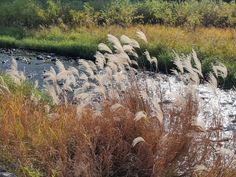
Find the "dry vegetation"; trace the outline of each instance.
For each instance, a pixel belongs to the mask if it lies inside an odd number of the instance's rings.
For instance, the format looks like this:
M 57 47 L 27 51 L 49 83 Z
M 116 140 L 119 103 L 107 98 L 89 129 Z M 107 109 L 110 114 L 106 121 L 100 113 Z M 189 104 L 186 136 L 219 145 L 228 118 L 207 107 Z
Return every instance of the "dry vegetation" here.
M 88 108 L 79 115 L 76 114 L 76 108 L 72 106 L 59 105 L 52 108 L 49 114 L 45 108 L 45 104 L 35 104 L 30 98 L 20 96 L 10 95 L 1 96 L 0 100 L 1 108 L 1 125 L 0 134 L 1 164 L 7 165 L 11 170 L 15 168 L 19 176 L 50 176 L 88 176 L 92 177 L 97 176 L 183 176 L 209 176 L 214 177 L 219 176 L 230 177 L 235 175 L 235 161 L 232 162 L 234 156 L 224 148 L 218 149 L 223 141 L 219 135 L 221 130 L 217 119 L 212 122 L 212 127 L 205 131 L 201 130 L 201 127 L 193 124 L 197 111 L 197 107 L 191 94 L 182 99 L 181 110 L 175 109 L 165 110 L 164 113 L 169 116 L 164 120 L 166 128 L 156 117 L 149 117 L 149 105 L 144 104 L 145 101 L 138 97 L 138 91 L 134 89 L 126 92 L 124 100 L 106 100 L 103 105 L 101 114 L 97 115 L 94 111 Z M 147 110 L 146 115 L 137 120 L 135 114 L 142 110 Z M 138 139 L 136 137 L 142 137 L 145 141 Z
M 0 163 L 20 176 L 34 176 L 93 177 L 123 177 L 127 176 L 156 177 L 190 176 L 197 177 L 231 177 L 235 176 L 235 154 L 227 145 L 236 139 L 224 139 L 220 116 L 210 121 L 210 126 L 205 128 L 198 121 L 198 105 L 193 85 L 197 85 L 202 80 L 201 64 L 197 57 L 195 52 L 187 56 L 176 55 L 175 63 L 177 67 L 176 74 L 190 85 L 182 97 L 176 98 L 176 102 L 170 107 L 166 106 L 156 98 L 151 97 L 148 92 L 148 88 L 139 87 L 138 78 L 134 75 L 137 71 L 130 65 L 137 65 L 140 45 L 137 41 L 124 35 L 119 39 L 112 35 L 107 36 L 112 48 L 103 43 L 99 44 L 99 50 L 96 54 L 96 63 L 80 59 L 80 68 L 65 68 L 61 62 L 56 62 L 57 70 L 52 68 L 45 73 L 45 89 L 52 98 L 52 102 L 43 101 L 41 95 L 35 93 L 33 89 L 26 94 L 22 91 L 15 92 L 8 84 L 5 78 L 1 77 L 0 82 Z M 24 74 L 18 71 L 17 64 L 13 58 L 13 64 L 7 73 L 20 88 L 25 79 Z M 208 81 L 211 86 L 217 86 L 217 77 L 224 77 L 228 74 L 224 66 L 220 64 L 212 66 L 214 71 Z M 150 66 L 157 67 L 158 60 L 146 51 L 144 54 Z M 145 42 L 149 41 L 145 35 L 140 30 L 137 35 Z

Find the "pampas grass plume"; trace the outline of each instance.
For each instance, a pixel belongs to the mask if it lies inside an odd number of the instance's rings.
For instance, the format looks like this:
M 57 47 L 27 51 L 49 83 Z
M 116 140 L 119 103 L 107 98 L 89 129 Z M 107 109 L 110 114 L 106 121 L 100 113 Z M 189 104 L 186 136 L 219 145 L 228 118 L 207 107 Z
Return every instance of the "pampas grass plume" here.
M 98 46 L 98 50 L 100 51 L 104 51 L 110 53 L 112 53 L 112 51 L 106 44 L 102 43 L 101 42 Z
M 136 113 L 135 116 L 134 120 L 137 121 L 141 120 L 142 119 L 146 119 L 147 117 L 147 116 L 146 112 L 142 111 L 140 111 Z
M 138 38 L 139 38 L 145 42 L 145 43 L 149 43 L 148 42 L 146 35 L 144 34 L 145 33 L 140 30 L 139 29 L 136 33 Z
M 142 137 L 138 137 L 134 139 L 132 143 L 132 147 L 134 147 L 138 144 L 142 142 L 146 142 L 145 141 Z

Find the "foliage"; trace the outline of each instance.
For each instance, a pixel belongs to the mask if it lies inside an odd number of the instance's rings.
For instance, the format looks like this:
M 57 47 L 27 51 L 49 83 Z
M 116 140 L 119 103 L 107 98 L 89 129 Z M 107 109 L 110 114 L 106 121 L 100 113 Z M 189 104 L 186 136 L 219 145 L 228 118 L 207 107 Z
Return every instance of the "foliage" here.
M 42 1 L 38 0 L 10 0 L 12 1 L 0 2 L 0 26 L 21 26 L 30 28 L 35 27 L 53 25 L 62 23 L 66 25 L 80 26 L 101 25 L 108 25 L 115 24 L 125 26 L 138 23 L 145 24 L 161 24 L 175 26 L 188 26 L 193 29 L 197 26 L 233 27 L 236 27 L 236 6 L 235 2 L 225 3 L 227 2 L 206 0 L 202 1 L 180 1 L 182 2 L 170 1 L 151 0 L 143 1 L 117 0 L 81 1 L 66 1 L 46 0 Z

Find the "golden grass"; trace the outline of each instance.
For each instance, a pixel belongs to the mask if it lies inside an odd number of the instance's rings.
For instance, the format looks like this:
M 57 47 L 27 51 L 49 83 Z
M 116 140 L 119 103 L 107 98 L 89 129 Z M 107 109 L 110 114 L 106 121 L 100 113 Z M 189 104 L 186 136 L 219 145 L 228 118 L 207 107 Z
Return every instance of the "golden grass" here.
M 33 38 L 49 40 L 70 41 L 78 41 L 78 44 L 82 42 L 88 44 L 90 40 L 91 42 L 97 46 L 99 42 L 104 41 L 108 33 L 114 34 L 116 36 L 120 36 L 124 34 L 131 37 L 135 37 L 136 31 L 140 29 L 144 31 L 147 37 L 149 42 L 147 45 L 143 44 L 148 50 L 152 55 L 156 56 L 163 61 L 168 63 L 168 60 L 172 60 L 173 53 L 172 50 L 174 50 L 178 53 L 190 53 L 193 48 L 197 52 L 200 59 L 204 61 L 204 63 L 208 63 L 208 59 L 212 61 L 220 60 L 225 63 L 230 71 L 234 73 L 236 57 L 236 29 L 230 28 L 224 28 L 226 29 L 210 27 L 212 28 L 198 28 L 193 31 L 186 28 L 176 27 L 170 27 L 155 25 L 138 25 L 136 26 L 131 26 L 126 28 L 115 26 L 104 27 L 84 28 L 79 27 L 75 29 L 71 29 L 66 31 L 61 30 L 57 27 L 53 27 L 49 29 L 36 30 L 31 32 Z M 92 50 L 97 50 L 93 49 L 94 45 L 90 45 Z
M 135 26 L 132 26 L 125 28 L 117 26 L 87 28 L 78 27 L 78 28 L 65 31 L 61 30 L 57 27 L 47 28 L 30 32 L 32 35 L 38 38 L 56 37 L 64 38 L 70 40 L 77 40 L 81 39 L 82 35 L 93 34 L 93 38 L 106 38 L 107 33 L 111 33 L 117 36 L 124 34 L 131 37 L 135 37 L 136 31 L 141 29 L 146 35 L 151 46 L 152 44 L 159 43 L 166 44 L 169 48 L 174 49 L 179 49 L 186 48 L 192 49 L 192 47 L 200 47 L 204 49 L 215 48 L 215 52 L 217 50 L 223 51 L 222 47 L 227 46 L 230 54 L 235 48 L 236 40 L 236 29 L 230 28 L 224 28 L 226 29 L 218 28 L 198 28 L 194 31 L 179 27 L 170 27 L 155 25 L 139 25 Z

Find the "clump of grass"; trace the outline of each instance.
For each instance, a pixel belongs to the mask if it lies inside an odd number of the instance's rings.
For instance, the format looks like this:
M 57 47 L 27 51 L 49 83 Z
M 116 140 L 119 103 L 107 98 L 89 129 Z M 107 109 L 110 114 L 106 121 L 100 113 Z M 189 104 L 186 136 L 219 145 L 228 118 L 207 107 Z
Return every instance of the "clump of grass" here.
M 13 95 L 0 96 L 0 108 L 1 117 L 0 142 L 1 156 L 9 153 L 14 160 L 15 171 L 20 176 L 28 176 L 29 168 L 42 176 L 132 176 L 136 175 L 141 176 L 152 176 L 183 175 L 187 176 L 199 173 L 199 171 L 194 169 L 203 164 L 207 168 L 202 171 L 200 176 L 214 176 L 217 172 L 227 177 L 235 173 L 230 165 L 232 161 L 219 154 L 217 154 L 213 147 L 217 147 L 219 139 L 210 140 L 215 136 L 213 134 L 221 129 L 211 126 L 207 131 L 201 132 L 198 127 L 191 123 L 195 118 L 197 108 L 193 101 L 192 96 L 188 96 L 182 101 L 181 111 L 173 109 L 167 110 L 163 113 L 169 115 L 165 120 L 166 128 L 154 117 L 150 117 L 148 110 L 149 105 L 145 105 L 143 100 L 138 97 L 138 92 L 134 88 L 133 91 L 127 91 L 123 100 L 108 100 L 104 102 L 101 113 L 98 114 L 88 107 L 78 116 L 75 106 L 66 106 L 62 105 L 54 106 L 49 113 L 45 110 L 45 103 L 36 104 L 28 97 Z M 147 116 L 145 119 L 135 120 L 135 114 L 141 110 L 146 110 Z M 118 101 L 122 106 L 115 110 L 110 108 Z M 144 141 L 140 141 L 134 145 L 132 141 L 141 136 Z M 213 155 L 212 161 L 207 160 Z

